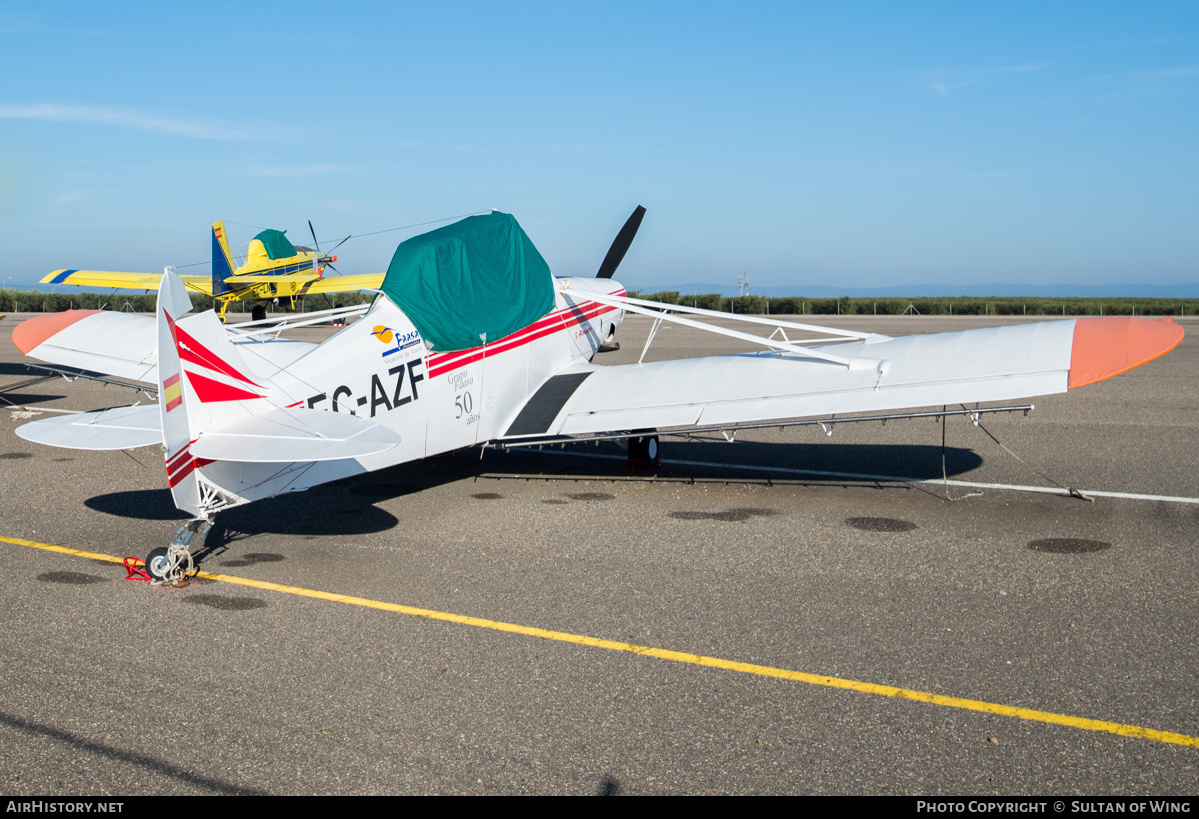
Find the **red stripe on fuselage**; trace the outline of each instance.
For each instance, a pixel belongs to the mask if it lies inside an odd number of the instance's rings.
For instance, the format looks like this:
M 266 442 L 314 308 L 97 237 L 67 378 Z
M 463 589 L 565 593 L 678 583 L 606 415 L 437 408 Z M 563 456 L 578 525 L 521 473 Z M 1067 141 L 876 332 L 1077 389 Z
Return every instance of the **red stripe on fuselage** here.
M 573 325 L 576 325 L 616 308 L 604 306 L 591 313 L 580 316 L 562 317 L 551 326 L 545 326 L 536 332 L 516 337 L 510 337 L 487 347 L 474 348 L 463 355 L 448 361 L 431 361 L 429 368 L 431 377 L 462 367 L 486 357 L 506 352 L 550 335 L 561 330 L 569 329 L 572 325 L 569 320 L 562 324 L 561 319 L 574 319 Z
M 556 328 L 562 326 L 562 322 L 569 317 L 575 319 L 576 323 L 580 322 L 579 314 L 582 313 L 584 318 L 594 317 L 618 308 L 583 300 L 575 304 L 552 312 L 533 323 L 499 340 L 487 348 L 489 353 L 493 352 L 499 344 L 508 344 L 515 340 L 521 339 L 523 335 L 550 327 Z M 468 356 L 472 356 L 481 351 L 482 347 L 434 354 L 430 357 L 430 365 L 442 368 L 449 363 Z M 608 295 L 621 296 L 625 294 L 624 289 Z M 592 305 L 586 308 L 579 306 L 584 304 Z
M 573 305 L 553 313 L 491 345 L 456 352 L 430 355 L 428 362 L 429 378 L 435 377 L 446 372 L 465 366 L 481 359 L 514 349 L 575 325 L 579 325 L 608 312 L 619 309 L 613 306 L 584 302 L 588 307 Z

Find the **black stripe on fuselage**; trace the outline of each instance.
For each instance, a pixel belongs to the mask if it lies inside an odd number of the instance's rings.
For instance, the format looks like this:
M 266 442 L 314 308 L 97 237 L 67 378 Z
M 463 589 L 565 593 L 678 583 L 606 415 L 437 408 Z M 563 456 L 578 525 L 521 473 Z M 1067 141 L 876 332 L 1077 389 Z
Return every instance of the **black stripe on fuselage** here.
M 545 433 L 564 405 L 583 382 L 592 373 L 585 372 L 554 376 L 544 383 L 526 404 L 507 431 L 505 436 L 533 435 Z

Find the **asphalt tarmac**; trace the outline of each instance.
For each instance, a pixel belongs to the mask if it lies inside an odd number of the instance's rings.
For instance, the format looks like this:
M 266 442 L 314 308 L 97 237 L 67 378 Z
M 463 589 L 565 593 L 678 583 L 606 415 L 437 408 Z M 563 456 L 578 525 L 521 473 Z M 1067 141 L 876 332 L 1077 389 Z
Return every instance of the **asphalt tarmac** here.
M 785 429 L 663 440 L 663 466 L 655 476 L 627 476 L 615 444 L 510 452 L 467 450 L 220 513 L 200 565 L 212 578 L 175 590 L 126 581 L 120 563 L 47 550 L 45 544 L 119 558 L 167 544 L 182 519 L 169 498 L 160 451 L 86 452 L 34 446 L 13 435 L 31 408 L 87 410 L 147 400 L 132 390 L 30 373 L 9 339 L 20 315 L 0 320 L 0 719 L 0 792 L 6 795 L 542 793 L 567 794 L 1194 794 L 1199 777 L 1199 474 L 1199 321 L 1181 320 L 1189 335 L 1172 354 L 1122 376 L 1063 395 L 1036 399 L 1032 414 L 985 416 L 981 423 L 1005 448 L 963 417 L 946 423 L 946 484 L 942 479 L 942 426 L 932 419 Z M 839 325 L 899 335 L 1019 321 L 1011 318 L 845 317 Z M 668 325 L 659 331 L 646 360 L 739 350 L 726 339 Z M 636 361 L 651 323 L 632 316 L 620 330 L 621 351 L 596 358 L 607 365 Z M 1089 492 L 1147 496 L 1070 498 L 1053 483 Z M 897 476 L 926 482 L 869 480 L 865 475 Z M 1049 488 L 1054 494 L 977 484 Z

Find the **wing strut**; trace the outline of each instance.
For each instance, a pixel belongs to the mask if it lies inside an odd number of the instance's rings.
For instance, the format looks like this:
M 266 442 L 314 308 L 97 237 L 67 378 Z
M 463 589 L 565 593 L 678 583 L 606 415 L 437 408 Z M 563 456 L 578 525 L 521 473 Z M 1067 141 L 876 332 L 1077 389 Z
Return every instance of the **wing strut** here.
M 801 345 L 816 343 L 828 343 L 828 339 L 786 341 L 763 337 L 682 317 L 673 313 L 678 312 L 741 320 L 752 323 L 816 332 L 833 337 L 831 341 L 848 341 L 859 340 L 878 341 L 887 340 L 886 336 L 787 322 L 779 322 L 747 316 L 738 316 L 703 309 L 672 305 L 633 298 L 579 291 L 578 301 L 592 301 L 617 307 L 625 310 L 654 318 L 657 322 L 666 321 L 783 351 L 840 365 L 852 370 L 870 369 L 885 370 L 886 363 L 877 359 L 859 358 L 848 358 Z

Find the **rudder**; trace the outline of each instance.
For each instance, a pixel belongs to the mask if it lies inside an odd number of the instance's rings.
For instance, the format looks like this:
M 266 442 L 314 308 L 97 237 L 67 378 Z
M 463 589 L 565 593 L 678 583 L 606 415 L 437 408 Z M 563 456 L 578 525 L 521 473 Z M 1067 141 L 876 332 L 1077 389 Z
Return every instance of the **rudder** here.
M 168 482 L 176 507 L 195 516 L 200 516 L 200 496 L 196 462 L 189 452 L 193 437 L 187 404 L 189 385 L 183 375 L 182 366 L 176 344 L 175 323 L 187 310 L 190 305 L 185 288 L 177 276 L 169 272 L 164 275 L 160 285 L 156 313 L 158 377 L 158 400 Z M 214 226 L 214 247 L 216 230 Z
M 223 221 L 218 221 L 212 225 L 212 262 L 211 266 L 212 282 L 212 291 L 214 296 L 222 294 L 232 289 L 225 284 L 225 280 L 233 275 L 234 267 L 224 227 Z

